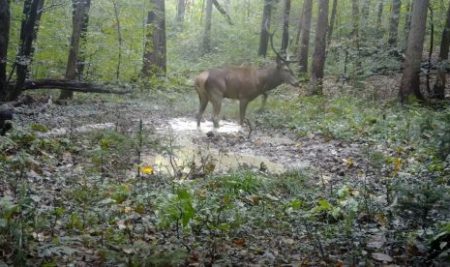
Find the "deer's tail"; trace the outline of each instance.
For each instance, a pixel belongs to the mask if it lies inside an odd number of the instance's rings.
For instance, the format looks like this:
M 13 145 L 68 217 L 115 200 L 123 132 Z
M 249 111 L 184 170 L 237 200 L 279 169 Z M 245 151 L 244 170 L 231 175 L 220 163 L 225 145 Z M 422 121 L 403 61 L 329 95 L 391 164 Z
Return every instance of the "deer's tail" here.
M 206 100 L 206 102 L 208 98 L 207 95 L 206 85 L 209 75 L 209 71 L 204 71 L 198 75 L 195 79 L 195 87 L 198 94 L 201 100 Z

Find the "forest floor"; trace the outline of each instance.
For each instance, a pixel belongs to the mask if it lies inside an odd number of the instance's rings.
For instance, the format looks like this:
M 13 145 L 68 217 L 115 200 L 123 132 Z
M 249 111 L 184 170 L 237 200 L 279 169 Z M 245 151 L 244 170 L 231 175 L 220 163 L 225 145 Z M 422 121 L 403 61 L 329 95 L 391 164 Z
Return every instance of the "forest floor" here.
M 246 113 L 253 125 L 241 127 L 236 124 L 238 103 L 225 101 L 221 128 L 213 132 L 207 111 L 201 129 L 197 128 L 194 119 L 198 101 L 194 93 L 154 94 L 145 99 L 124 99 L 86 96 L 65 106 L 50 104 L 43 112 L 39 101 L 20 110 L 14 121 L 16 129 L 1 147 L 4 154 L 0 184 L 2 210 L 0 225 L 2 238 L 0 264 L 42 264 L 46 266 L 73 264 L 84 266 L 98 265 L 201 266 L 257 266 L 264 265 L 279 266 L 380 265 L 403 266 L 432 263 L 439 253 L 448 251 L 448 244 L 443 242 L 450 234 L 439 229 L 449 221 L 448 198 L 449 162 L 443 161 L 437 171 L 426 168 L 417 169 L 422 151 L 407 143 L 394 146 L 363 132 L 390 113 L 365 118 L 362 138 L 343 139 L 335 130 L 343 125 L 331 118 L 326 131 L 290 125 L 290 119 L 273 125 L 265 122 L 280 119 L 270 111 L 297 94 L 290 89 L 271 97 L 275 103 L 262 113 L 255 113 L 257 102 Z M 416 182 L 424 176 L 442 180 L 432 194 L 423 196 L 416 191 L 427 188 L 428 181 Z M 326 107 L 337 114 L 336 107 Z M 405 191 L 401 196 L 392 190 Z

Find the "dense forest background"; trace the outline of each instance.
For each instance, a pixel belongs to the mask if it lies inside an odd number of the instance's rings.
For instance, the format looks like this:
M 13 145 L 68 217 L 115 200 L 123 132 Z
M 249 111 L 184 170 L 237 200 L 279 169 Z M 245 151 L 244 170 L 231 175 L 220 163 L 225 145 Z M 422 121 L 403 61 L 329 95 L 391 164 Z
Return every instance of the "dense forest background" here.
M 449 87 L 450 2 L 445 0 L 50 0 L 0 0 L 0 266 L 51 266 L 72 265 L 105 266 L 348 266 L 446 266 L 450 260 L 450 124 Z M 239 108 L 235 102 L 224 99 L 219 128 L 213 128 L 208 111 L 198 128 L 195 119 L 199 104 L 195 81 L 208 74 L 208 79 L 222 78 L 217 68 L 227 71 L 238 66 L 238 74 L 256 69 L 289 71 L 299 82 L 284 84 L 269 92 L 257 91 L 264 99 L 251 102 L 243 125 L 238 126 Z M 236 75 L 245 81 L 250 76 Z

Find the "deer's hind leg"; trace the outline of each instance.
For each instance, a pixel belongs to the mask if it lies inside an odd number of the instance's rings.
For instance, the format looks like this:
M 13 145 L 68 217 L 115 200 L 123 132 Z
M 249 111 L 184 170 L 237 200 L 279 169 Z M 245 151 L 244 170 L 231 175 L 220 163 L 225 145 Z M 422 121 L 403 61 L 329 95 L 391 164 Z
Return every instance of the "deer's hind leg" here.
M 219 117 L 221 109 L 222 102 L 223 96 L 219 93 L 213 93 L 211 96 L 211 100 L 213 107 L 213 120 L 214 128 L 218 128 L 219 126 Z
M 202 119 L 203 114 L 208 104 L 209 100 L 207 95 L 199 94 L 199 98 L 200 104 L 199 111 L 196 117 L 197 121 L 197 127 L 200 127 L 200 123 Z

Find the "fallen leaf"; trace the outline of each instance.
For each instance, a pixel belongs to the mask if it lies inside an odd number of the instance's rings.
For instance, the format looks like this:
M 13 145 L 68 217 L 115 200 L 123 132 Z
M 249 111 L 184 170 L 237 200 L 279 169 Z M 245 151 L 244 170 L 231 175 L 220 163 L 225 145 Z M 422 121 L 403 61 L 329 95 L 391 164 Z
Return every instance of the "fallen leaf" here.
M 386 254 L 382 253 L 372 253 L 372 258 L 378 261 L 386 262 L 388 263 L 393 261 L 392 257 Z
M 242 247 L 245 246 L 246 242 L 247 241 L 243 238 L 235 238 L 237 239 L 233 239 L 232 243 L 233 241 L 234 244 Z

